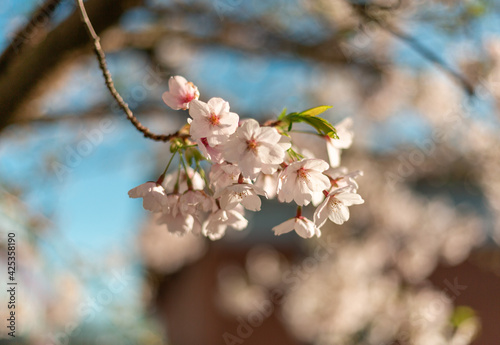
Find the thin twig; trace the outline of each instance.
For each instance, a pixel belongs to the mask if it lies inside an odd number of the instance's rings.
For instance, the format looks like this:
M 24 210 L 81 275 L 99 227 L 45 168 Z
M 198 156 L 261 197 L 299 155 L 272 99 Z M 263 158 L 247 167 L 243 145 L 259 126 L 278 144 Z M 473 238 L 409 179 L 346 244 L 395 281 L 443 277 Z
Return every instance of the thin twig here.
M 354 4 L 349 1 L 348 2 L 356 11 L 360 16 L 375 23 L 384 30 L 396 37 L 405 42 L 423 57 L 432 62 L 442 70 L 456 79 L 469 96 L 474 96 L 475 93 L 474 86 L 467 78 L 451 67 L 440 57 L 434 52 L 420 43 L 420 41 L 396 27 L 380 20 L 367 12 L 366 4 Z
M 112 96 L 116 101 L 119 106 L 124 112 L 127 118 L 134 126 L 137 130 L 143 133 L 144 137 L 157 141 L 167 142 L 174 138 L 185 136 L 178 131 L 174 133 L 166 135 L 162 134 L 156 134 L 150 131 L 148 128 L 141 124 L 139 120 L 134 116 L 127 103 L 125 103 L 123 99 L 116 89 L 113 82 L 111 75 L 107 66 L 105 55 L 100 44 L 100 39 L 93 27 L 87 14 L 82 0 L 77 0 L 83 22 L 89 35 L 93 41 L 94 50 L 107 87 Z
M 413 49 L 432 62 L 445 72 L 449 73 L 452 76 L 460 83 L 470 97 L 475 94 L 474 87 L 469 80 L 468 80 L 461 74 L 457 71 L 452 68 L 448 65 L 436 54 L 431 50 L 424 46 L 415 38 L 392 27 L 388 26 L 384 28 L 395 36 L 398 37 L 409 44 Z

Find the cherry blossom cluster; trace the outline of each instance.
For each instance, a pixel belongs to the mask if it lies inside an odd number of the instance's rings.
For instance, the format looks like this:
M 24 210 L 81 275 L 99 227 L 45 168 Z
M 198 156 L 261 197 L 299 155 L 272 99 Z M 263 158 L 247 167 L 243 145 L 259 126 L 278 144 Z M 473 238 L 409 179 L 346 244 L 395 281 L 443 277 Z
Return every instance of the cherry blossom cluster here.
M 244 211 L 261 211 L 261 198 L 276 199 L 280 202 L 297 204 L 297 212 L 294 216 L 273 228 L 274 234 L 279 235 L 295 230 L 300 237 L 309 238 L 322 235 L 320 229 L 328 220 L 340 225 L 349 219 L 349 207 L 365 202 L 358 193 L 356 178 L 362 175 L 361 171 L 349 172 L 340 165 L 340 152 L 352 144 L 352 121 L 348 118 L 334 127 L 318 115 L 331 107 L 321 106 L 298 113 L 280 114 L 277 120 L 261 124 L 253 119 L 241 120 L 238 114 L 230 111 L 229 103 L 221 98 L 214 97 L 206 102 L 200 101 L 198 88 L 180 75 L 169 79 L 169 90 L 163 94 L 163 101 L 174 110 L 188 110 L 190 117 L 178 136 L 171 140 L 171 158 L 163 174 L 154 182 L 147 182 L 129 191 L 130 198 L 142 198 L 144 209 L 160 214 L 159 222 L 166 225 L 168 231 L 181 235 L 189 232 L 203 235 L 213 240 L 220 239 L 228 227 L 242 231 L 248 224 Z M 302 216 L 302 208 L 310 204 L 316 207 L 312 220 Z M 300 122 L 310 126 L 316 131 L 293 131 L 293 125 Z M 178 155 L 178 168 L 173 173 L 167 174 L 173 158 Z M 317 142 L 311 143 L 318 139 L 326 154 L 318 152 Z

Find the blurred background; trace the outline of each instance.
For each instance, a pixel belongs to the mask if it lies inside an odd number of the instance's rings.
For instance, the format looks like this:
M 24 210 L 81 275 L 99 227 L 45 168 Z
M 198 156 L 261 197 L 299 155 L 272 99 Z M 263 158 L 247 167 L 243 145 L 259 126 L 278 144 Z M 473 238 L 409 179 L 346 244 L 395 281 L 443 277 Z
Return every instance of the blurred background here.
M 244 232 L 230 232 L 217 243 L 195 236 L 177 237 L 169 234 L 126 192 L 145 181 L 156 180 L 170 157 L 169 145 L 144 139 L 125 118 L 108 93 L 73 0 L 3 0 L 0 11 L 0 264 L 7 268 L 7 233 L 15 233 L 17 241 L 17 338 L 8 338 L 6 326 L 1 327 L 0 344 L 210 344 L 495 345 L 500 343 L 500 148 L 499 123 L 500 89 L 500 3 L 493 0 L 348 1 L 344 0 L 88 0 L 84 4 L 100 37 L 116 87 L 139 119 L 156 133 L 173 133 L 187 120 L 187 112 L 172 111 L 160 100 L 171 75 L 183 75 L 199 87 L 203 101 L 217 95 L 227 100 L 240 117 L 273 118 L 283 110 L 298 111 L 325 103 L 334 107 L 323 115 L 333 123 L 352 116 L 355 136 L 353 147 L 342 154 L 342 167 L 364 170 L 359 192 L 366 204 L 352 208 L 351 220 L 340 227 L 330 223 L 318 240 L 303 240 L 294 233 L 275 237 L 270 229 L 294 212 L 278 204 L 265 201 L 262 212 L 250 216 L 250 226 Z M 7 317 L 6 271 L 0 276 L 1 320 Z

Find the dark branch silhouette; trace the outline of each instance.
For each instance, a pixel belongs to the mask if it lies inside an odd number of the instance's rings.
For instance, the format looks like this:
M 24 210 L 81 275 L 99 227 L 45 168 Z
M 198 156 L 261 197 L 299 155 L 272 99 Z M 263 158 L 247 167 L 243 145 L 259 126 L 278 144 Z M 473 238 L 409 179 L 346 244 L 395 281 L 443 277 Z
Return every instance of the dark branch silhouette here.
M 18 117 L 26 112 L 28 117 L 33 112 L 25 109 L 26 102 L 45 91 L 41 86 L 60 66 L 62 62 L 67 61 L 84 52 L 84 48 L 88 43 L 88 36 L 81 22 L 79 12 L 75 11 L 55 27 L 49 31 L 50 24 L 49 20 L 36 27 L 40 36 L 24 45 L 22 50 L 18 50 L 16 54 L 4 60 L 4 64 L 0 74 L 0 131 L 12 123 Z M 99 33 L 116 23 L 123 13 L 132 7 L 142 4 L 143 0 L 87 0 L 86 5 L 88 12 L 93 18 L 95 31 Z
M 141 124 L 139 120 L 134 116 L 127 103 L 125 103 L 123 99 L 116 89 L 113 82 L 111 75 L 107 66 L 105 55 L 100 44 L 100 37 L 97 35 L 87 14 L 82 0 L 78 0 L 78 4 L 83 22 L 87 31 L 93 42 L 94 51 L 96 56 L 105 81 L 105 83 L 111 95 L 116 101 L 118 105 L 124 112 L 127 118 L 134 126 L 137 130 L 143 133 L 144 137 L 157 141 L 161 141 L 166 142 L 174 138 L 183 136 L 178 131 L 174 133 L 166 135 L 162 134 L 156 134 L 150 131 L 148 128 Z
M 50 15 L 62 0 L 45 0 L 44 4 L 32 15 L 30 22 L 37 25 L 28 25 L 17 33 L 17 37 L 29 37 L 33 39 L 23 41 L 15 39 L 0 58 L 0 131 L 7 126 L 27 117 L 36 117 L 36 111 L 26 109 L 27 101 L 45 92 L 41 86 L 48 76 L 54 75 L 63 61 L 73 61 L 77 55 L 85 54 L 84 48 L 88 43 L 88 35 L 85 26 L 81 24 L 79 11 L 75 11 L 65 20 L 49 31 Z M 257 55 L 279 55 L 303 58 L 329 65 L 344 65 L 353 66 L 378 75 L 389 62 L 374 58 L 368 60 L 346 57 L 341 46 L 343 36 L 334 34 L 325 40 L 312 44 L 295 40 L 273 28 L 266 18 L 247 21 L 233 20 L 229 17 L 219 24 L 219 29 L 211 35 L 199 36 L 187 31 L 173 29 L 159 25 L 140 32 L 122 32 L 119 28 L 114 34 L 122 35 L 117 47 L 131 47 L 150 52 L 164 39 L 180 39 L 197 47 L 218 46 Z M 371 3 L 351 4 L 358 16 L 364 20 L 374 22 L 395 37 L 407 43 L 425 58 L 457 80 L 469 95 L 474 95 L 474 86 L 464 76 L 447 65 L 436 53 L 422 45 L 418 40 L 382 19 L 370 9 L 394 10 L 399 4 L 381 8 Z M 97 36 L 105 30 L 115 24 L 124 12 L 132 7 L 142 4 L 144 0 L 87 0 L 85 4 L 88 17 L 92 18 L 92 25 Z M 164 16 L 166 21 L 185 15 L 212 17 L 216 16 L 207 8 L 177 4 L 171 8 L 158 10 L 159 14 Z M 249 40 L 240 39 L 243 34 L 253 32 Z M 167 140 L 168 136 L 151 133 L 151 135 Z
M 15 34 L 10 43 L 0 57 L 0 75 L 5 69 L 9 63 L 16 55 L 20 53 L 23 49 L 31 40 L 35 36 L 37 31 L 41 30 L 50 19 L 54 11 L 61 2 L 61 0 L 47 0 L 37 8 L 26 25 Z
M 453 77 L 462 87 L 469 96 L 474 96 L 475 93 L 474 86 L 466 77 L 451 67 L 438 55 L 433 51 L 425 46 L 416 38 L 404 32 L 395 26 L 383 21 L 369 13 L 369 8 L 373 6 L 380 8 L 376 5 L 366 3 L 357 4 L 351 3 L 348 1 L 353 8 L 364 20 L 374 22 L 381 28 L 387 32 L 405 42 L 424 58 L 434 63 L 439 68 Z

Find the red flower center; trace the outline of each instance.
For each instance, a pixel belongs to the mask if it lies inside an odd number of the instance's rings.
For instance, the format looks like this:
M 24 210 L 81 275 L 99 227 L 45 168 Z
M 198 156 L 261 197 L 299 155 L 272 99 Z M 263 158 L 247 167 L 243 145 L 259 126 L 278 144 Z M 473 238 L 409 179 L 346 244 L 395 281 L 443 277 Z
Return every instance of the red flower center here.
M 248 149 L 252 151 L 256 151 L 257 148 L 259 144 L 258 143 L 255 139 L 251 138 L 253 139 L 247 140 L 247 145 Z
M 187 94 L 180 100 L 184 103 L 189 103 L 195 98 L 194 95 L 195 94 L 188 94 L 190 93 Z
M 300 167 L 302 168 L 298 169 L 297 173 L 299 177 L 299 178 L 303 179 L 307 179 L 308 177 L 308 173 L 307 169 L 304 168 L 304 167 Z
M 220 120 L 218 116 L 213 112 L 211 112 L 208 118 L 208 120 L 210 124 L 215 126 L 219 124 L 220 122 Z

